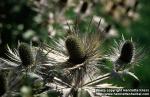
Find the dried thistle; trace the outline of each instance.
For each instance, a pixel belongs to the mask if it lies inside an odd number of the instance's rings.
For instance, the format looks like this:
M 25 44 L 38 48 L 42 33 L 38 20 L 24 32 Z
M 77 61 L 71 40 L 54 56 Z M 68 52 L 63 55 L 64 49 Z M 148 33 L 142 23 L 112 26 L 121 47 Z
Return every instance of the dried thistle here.
M 134 44 L 130 41 L 125 41 L 125 42 L 122 47 L 121 50 L 119 58 L 116 60 L 116 64 L 120 65 L 118 66 L 120 67 L 116 67 L 117 72 L 118 70 L 118 69 L 122 67 L 123 65 L 128 64 L 131 62 L 134 57 L 135 53 L 135 52 L 134 48 L 135 50 Z
M 106 65 L 107 69 L 112 73 L 107 74 L 105 77 L 111 76 L 116 77 L 123 78 L 123 76 L 128 75 L 126 76 L 130 76 L 135 79 L 133 80 L 138 82 L 140 81 L 136 75 L 133 75 L 135 74 L 129 71 L 135 66 L 139 64 L 137 63 L 142 59 L 143 55 L 144 54 L 140 51 L 142 50 L 137 49 L 133 41 L 131 40 L 133 39 L 129 40 L 125 40 L 125 39 L 122 35 L 122 40 L 119 42 L 121 43 L 119 43 L 115 41 L 115 47 L 111 48 L 111 53 L 110 51 L 108 56 L 107 54 L 106 60 L 107 58 L 111 63 L 112 61 L 111 65 L 112 63 L 112 67 L 107 67 Z
M 121 70 L 124 69 L 122 70 L 126 69 L 129 69 L 135 66 L 133 65 L 136 64 L 142 59 L 143 55 L 143 52 L 142 54 L 141 49 L 137 49 L 133 41 L 131 40 L 133 39 L 129 40 L 125 40 L 124 36 L 122 36 L 122 39 L 119 43 L 115 41 L 115 47 L 112 48 L 110 54 L 109 53 L 108 57 L 113 63 L 114 61 L 115 66 L 114 64 L 114 69 L 115 67 L 117 71 L 121 69 Z
M 31 45 L 29 45 L 25 43 L 19 43 L 18 45 L 18 49 L 10 49 L 10 48 L 8 45 L 7 48 L 8 53 L 5 54 L 9 57 L 9 61 L 8 59 L 0 58 L 1 66 L 0 64 L 0 69 L 17 69 L 17 71 L 21 71 L 21 70 L 30 68 L 34 68 L 34 69 L 39 67 L 40 64 L 46 64 L 47 59 L 45 55 L 43 55 L 42 50 L 42 48 L 40 47 L 34 47 Z M 37 65 L 34 64 L 39 64 Z
M 84 20 L 84 18 L 90 15 L 91 15 L 92 11 L 91 11 L 93 7 L 92 5 L 94 5 L 89 1 L 80 1 L 78 5 L 76 6 L 74 10 L 76 14 L 77 13 L 79 17 L 79 19 Z
M 56 72 L 53 76 L 53 78 L 50 87 L 54 89 L 55 91 L 54 85 L 56 85 L 58 90 L 62 90 L 63 92 L 64 97 L 68 97 L 69 95 L 74 97 L 78 95 L 79 97 L 80 92 L 85 91 L 92 97 L 94 88 L 97 87 L 101 87 L 99 88 L 106 87 L 110 87 L 108 88 L 115 87 L 117 86 L 112 86 L 111 84 L 99 85 L 99 82 L 109 78 L 110 74 L 102 75 L 99 72 L 101 71 L 97 68 L 99 64 L 100 66 L 99 62 L 101 59 L 101 55 L 100 50 L 99 48 L 101 44 L 100 39 L 100 33 L 96 32 L 94 32 L 89 34 L 85 33 L 83 37 L 82 34 L 79 33 L 79 30 L 76 24 L 75 28 L 71 29 L 70 27 L 71 36 L 70 34 L 67 38 L 63 38 L 58 41 L 59 40 L 52 40 L 53 45 L 49 46 L 45 44 L 43 45 L 45 49 L 43 50 L 47 55 L 48 59 L 51 60 L 50 63 L 42 67 L 49 67 L 50 74 L 55 71 Z M 47 73 L 43 71 L 41 73 L 45 74 Z M 45 71 L 47 70 L 46 68 Z M 117 87 L 120 88 L 122 87 Z

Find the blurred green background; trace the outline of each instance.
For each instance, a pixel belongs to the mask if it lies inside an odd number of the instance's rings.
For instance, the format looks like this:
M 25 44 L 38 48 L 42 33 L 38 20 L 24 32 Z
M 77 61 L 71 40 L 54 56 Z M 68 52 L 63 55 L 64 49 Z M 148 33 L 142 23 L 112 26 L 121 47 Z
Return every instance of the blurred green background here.
M 133 72 L 138 76 L 141 82 L 139 87 L 142 88 L 150 88 L 150 50 L 149 52 L 150 46 L 150 30 L 149 25 L 150 27 L 150 21 L 149 17 L 150 13 L 150 0 L 137 0 L 140 8 L 136 9 L 136 10 L 139 15 L 139 19 L 135 21 L 129 20 L 130 24 L 126 25 L 127 26 L 122 25 L 122 20 L 117 21 L 113 18 L 112 14 L 108 14 L 104 9 L 104 7 L 108 5 L 106 5 L 101 2 L 105 0 L 87 0 L 88 3 L 88 5 L 92 4 L 91 10 L 90 10 L 92 13 L 86 16 L 86 12 L 85 11 L 84 13 L 84 8 L 78 12 L 74 11 L 75 9 L 80 7 L 80 0 L 72 0 L 75 1 L 73 6 L 71 4 L 67 6 L 66 3 L 70 0 L 0 0 L 0 56 L 3 57 L 7 57 L 5 56 L 6 50 L 6 46 L 7 44 L 12 47 L 16 47 L 19 40 L 20 41 L 27 42 L 28 44 L 31 40 L 35 40 L 34 45 L 36 45 L 36 41 L 44 41 L 48 42 L 48 37 L 51 37 L 58 38 L 66 35 L 66 33 L 63 25 L 65 20 L 70 20 L 75 21 L 77 15 L 81 17 L 81 22 L 79 23 L 79 27 L 82 33 L 86 30 L 91 17 L 93 16 L 97 16 L 102 17 L 107 21 L 107 23 L 114 26 L 118 33 L 118 37 L 108 38 L 104 43 L 104 48 L 106 48 L 106 50 L 113 44 L 112 40 L 116 39 L 118 42 L 121 38 L 122 33 L 124 35 L 126 39 L 130 39 L 132 37 L 133 41 L 135 41 L 137 45 L 137 48 L 142 48 L 144 55 L 143 59 L 141 59 L 140 65 L 136 67 L 135 68 Z M 126 81 L 121 84 L 127 87 L 129 86 L 133 83 L 132 80 L 128 80 L 131 82 Z M 124 0 L 106 0 L 108 1 L 116 3 L 118 1 L 126 1 Z M 121 6 L 125 6 L 126 5 L 121 5 L 123 3 L 120 3 Z M 86 0 L 83 0 L 84 3 Z M 86 8 L 85 8 L 86 11 L 88 9 Z M 124 16 L 126 16 L 126 12 Z M 83 19 L 82 17 L 83 14 Z

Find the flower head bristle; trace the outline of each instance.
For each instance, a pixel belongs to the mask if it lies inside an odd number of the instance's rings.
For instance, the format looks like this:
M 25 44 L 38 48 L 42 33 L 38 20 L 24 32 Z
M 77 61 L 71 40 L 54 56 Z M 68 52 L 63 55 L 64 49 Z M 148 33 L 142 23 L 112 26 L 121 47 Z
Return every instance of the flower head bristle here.
M 3 74 L 0 74 L 0 96 L 2 96 L 6 91 L 6 82 Z
M 121 51 L 121 53 L 119 59 L 120 61 L 127 64 L 131 62 L 134 54 L 134 46 L 132 42 L 130 41 L 126 41 L 123 45 Z
M 33 57 L 30 47 L 29 48 L 28 44 L 24 43 L 21 43 L 19 47 L 19 52 L 20 58 L 22 62 L 22 65 L 26 67 L 27 67 L 32 64 L 33 64 Z
M 85 61 L 85 54 L 83 50 L 82 46 L 79 41 L 78 39 L 73 36 L 69 36 L 66 41 L 66 46 L 69 56 L 69 60 L 67 60 L 71 63 L 78 64 L 80 64 Z

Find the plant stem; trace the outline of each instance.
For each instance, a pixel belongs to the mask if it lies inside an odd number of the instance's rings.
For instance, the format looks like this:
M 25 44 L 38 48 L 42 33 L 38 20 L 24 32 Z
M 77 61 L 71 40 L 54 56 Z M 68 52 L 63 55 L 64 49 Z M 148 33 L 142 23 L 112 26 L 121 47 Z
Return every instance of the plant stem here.
M 111 73 L 106 73 L 108 74 L 105 74 L 101 76 L 100 76 L 97 78 L 89 82 L 84 84 L 83 86 L 86 86 L 95 84 L 100 82 L 106 79 L 110 78 Z

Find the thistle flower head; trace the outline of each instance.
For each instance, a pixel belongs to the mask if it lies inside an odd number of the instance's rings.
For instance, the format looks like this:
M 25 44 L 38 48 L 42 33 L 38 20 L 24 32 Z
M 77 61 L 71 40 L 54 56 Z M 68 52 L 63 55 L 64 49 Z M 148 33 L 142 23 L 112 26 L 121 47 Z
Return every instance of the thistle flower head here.
M 19 51 L 19 55 L 23 66 L 28 67 L 28 66 L 33 64 L 34 61 L 33 56 L 31 50 L 31 48 L 29 47 L 30 46 L 24 43 L 21 43 L 18 50 Z
M 120 55 L 116 61 L 115 63 L 116 65 L 115 64 L 116 71 L 120 70 L 122 68 L 128 67 L 126 65 L 131 63 L 133 60 L 135 56 L 134 57 L 135 53 L 135 48 L 133 42 L 129 41 L 125 41 L 122 46 L 121 48 Z
M 36 71 L 34 70 L 40 68 L 40 64 L 46 64 L 48 60 L 47 60 L 46 56 L 42 53 L 42 48 L 40 47 L 35 47 L 31 45 L 29 45 L 25 43 L 18 43 L 18 49 L 11 49 L 8 45 L 7 48 L 8 53 L 5 54 L 7 55 L 9 59 L 0 58 L 0 69 L 16 69 L 17 71 L 21 71 L 21 72 L 27 69 L 29 70 L 29 69 L 33 71 Z
M 80 10 L 81 13 L 85 13 L 88 7 L 88 2 L 84 1 L 86 2 L 83 2 L 83 3 Z
M 76 14 L 77 13 L 79 17 L 79 19 L 84 20 L 84 18 L 91 15 L 92 11 L 90 10 L 94 7 L 92 5 L 94 4 L 89 1 L 79 1 L 79 3 L 75 8 L 74 10 Z
M 80 64 L 84 62 L 85 61 L 85 57 L 86 57 L 82 46 L 78 39 L 72 36 L 70 36 L 66 39 L 65 44 L 66 42 L 66 48 L 68 52 L 69 56 L 69 60 L 68 61 L 75 64 Z
M 120 43 L 117 43 L 115 40 L 115 44 L 116 46 L 112 48 L 108 58 L 111 59 L 112 62 L 114 62 L 114 67 L 116 71 L 120 70 L 129 69 L 134 66 L 136 62 L 137 63 L 140 59 L 142 55 L 143 54 L 139 55 L 141 52 L 138 48 L 137 50 L 134 43 L 131 38 L 131 40 L 125 40 L 123 36 L 122 37 L 122 41 L 121 39 Z
M 4 88 L 5 90 L 5 84 L 4 84 L 5 82 L 7 87 L 7 91 L 6 96 L 8 92 L 11 96 L 18 92 L 22 86 L 23 85 L 24 85 L 23 81 L 29 82 L 27 80 L 28 74 L 33 74 L 37 75 L 36 79 L 35 79 L 32 77 L 29 78 L 33 81 L 31 81 L 31 84 L 35 85 L 37 84 L 39 80 L 41 83 L 42 79 L 41 76 L 38 75 L 37 71 L 41 68 L 40 66 L 44 64 L 46 64 L 47 59 L 44 54 L 43 56 L 42 49 L 43 48 L 34 47 L 31 45 L 29 46 L 28 44 L 24 43 L 19 43 L 18 48 L 19 49 L 10 49 L 8 45 L 7 47 L 8 53 L 6 53 L 9 58 L 9 59 L 0 58 L 0 71 L 3 70 L 7 70 L 9 71 L 6 77 L 7 81 L 7 84 L 5 80 L 4 82 L 0 72 L 0 88 L 1 96 L 4 91 L 5 93 Z
M 122 62 L 127 64 L 131 62 L 131 61 L 134 56 L 134 46 L 132 42 L 130 41 L 126 41 L 123 45 L 121 50 L 120 57 L 119 56 L 118 60 L 122 61 Z

